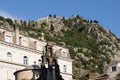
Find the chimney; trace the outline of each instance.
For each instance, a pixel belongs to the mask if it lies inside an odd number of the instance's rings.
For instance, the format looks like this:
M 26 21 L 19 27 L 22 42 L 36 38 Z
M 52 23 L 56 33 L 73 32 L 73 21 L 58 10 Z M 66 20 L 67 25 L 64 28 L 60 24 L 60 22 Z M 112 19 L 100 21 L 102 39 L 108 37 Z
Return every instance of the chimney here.
M 19 27 L 18 26 L 14 26 L 15 39 L 15 44 L 19 45 Z

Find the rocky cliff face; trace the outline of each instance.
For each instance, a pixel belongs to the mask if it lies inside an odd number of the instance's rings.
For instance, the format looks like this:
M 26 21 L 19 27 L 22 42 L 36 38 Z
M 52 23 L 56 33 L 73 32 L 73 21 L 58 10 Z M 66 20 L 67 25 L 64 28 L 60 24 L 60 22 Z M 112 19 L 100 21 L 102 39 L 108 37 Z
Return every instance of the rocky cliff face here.
M 109 64 L 112 59 L 114 59 L 118 61 L 120 61 L 119 57 L 120 55 L 120 39 L 119 39 L 109 30 L 104 28 L 100 25 L 99 25 L 98 21 L 94 20 L 87 20 L 83 18 L 78 15 L 71 18 L 70 18 L 59 17 L 50 15 L 44 18 L 34 21 L 22 21 L 5 19 L 0 17 L 0 27 L 3 28 L 11 30 L 16 26 L 19 26 L 21 34 L 22 34 L 35 38 L 39 39 L 40 36 L 42 31 L 45 35 L 46 42 L 47 41 L 52 41 L 56 43 L 58 45 L 63 46 L 69 49 L 70 51 L 71 57 L 73 60 L 73 78 L 77 80 L 86 80 L 91 77 L 98 74 L 105 72 L 104 65 L 105 65 Z

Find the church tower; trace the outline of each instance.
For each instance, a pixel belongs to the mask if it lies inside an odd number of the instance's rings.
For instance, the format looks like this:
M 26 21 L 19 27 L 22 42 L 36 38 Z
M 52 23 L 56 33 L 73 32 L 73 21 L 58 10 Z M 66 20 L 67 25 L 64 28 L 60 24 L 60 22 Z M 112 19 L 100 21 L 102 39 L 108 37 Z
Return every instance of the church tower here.
M 63 79 L 60 74 L 60 71 L 59 66 L 57 61 L 57 57 L 55 53 L 53 51 L 53 44 L 51 43 L 47 43 L 47 45 L 45 47 L 45 52 L 43 53 L 42 60 L 41 73 L 41 78 L 43 74 L 44 78 L 47 78 L 45 79 L 40 79 L 43 80 L 63 80 Z M 45 73 L 46 71 L 46 75 Z

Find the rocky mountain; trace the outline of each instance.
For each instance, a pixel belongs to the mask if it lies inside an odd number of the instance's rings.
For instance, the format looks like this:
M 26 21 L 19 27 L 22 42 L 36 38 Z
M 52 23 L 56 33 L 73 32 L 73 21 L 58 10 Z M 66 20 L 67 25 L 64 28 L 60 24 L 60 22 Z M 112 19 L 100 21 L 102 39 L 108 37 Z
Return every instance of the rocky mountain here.
M 27 21 L 17 20 L 5 19 L 4 17 L 0 16 L 0 28 L 3 28 L 9 30 L 14 30 L 14 27 L 17 26 L 20 28 L 20 33 L 24 35 L 32 37 L 37 39 L 41 39 L 40 38 L 42 31 L 45 35 L 45 37 L 46 41 L 50 41 L 54 42 L 58 45 L 63 46 L 69 49 L 71 56 L 71 57 L 73 60 L 73 78 L 76 80 L 87 80 L 93 76 L 104 73 L 105 71 L 105 66 L 103 65 L 108 65 L 113 59 L 119 61 L 120 51 L 120 39 L 115 36 L 111 31 L 102 27 L 97 20 L 87 20 L 80 16 L 78 15 L 70 17 L 72 18 L 59 17 L 55 15 L 49 15 L 49 16 L 33 21 Z

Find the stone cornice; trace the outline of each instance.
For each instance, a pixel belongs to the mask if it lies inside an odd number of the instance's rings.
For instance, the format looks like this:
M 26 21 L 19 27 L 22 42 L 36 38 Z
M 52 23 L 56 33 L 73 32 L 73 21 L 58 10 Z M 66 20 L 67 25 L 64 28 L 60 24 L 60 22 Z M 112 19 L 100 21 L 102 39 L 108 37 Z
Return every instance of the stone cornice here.
M 74 60 L 66 58 L 62 57 L 58 57 L 58 59 L 60 59 L 72 62 Z
M 16 65 L 24 67 L 28 66 L 27 65 L 15 63 L 13 62 L 2 60 L 0 60 L 0 62 L 10 64 Z
M 63 72 L 59 72 L 62 74 L 69 75 L 74 75 L 72 74 Z
M 22 50 L 31 52 L 35 53 L 42 54 L 42 51 L 37 50 L 30 48 L 22 46 L 16 44 L 3 41 L 0 40 L 0 44 L 8 47 L 16 48 Z

